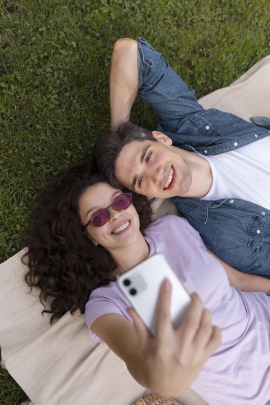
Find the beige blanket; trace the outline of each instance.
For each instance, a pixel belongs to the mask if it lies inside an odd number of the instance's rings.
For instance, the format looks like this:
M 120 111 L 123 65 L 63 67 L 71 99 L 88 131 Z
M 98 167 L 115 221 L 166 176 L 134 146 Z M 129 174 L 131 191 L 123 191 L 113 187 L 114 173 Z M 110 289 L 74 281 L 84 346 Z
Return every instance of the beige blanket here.
M 103 344 L 94 343 L 90 338 L 84 320 L 84 316 L 66 314 L 54 325 L 50 327 L 48 316 L 41 316 L 42 307 L 38 300 L 36 293 L 29 294 L 23 279 L 25 269 L 20 260 L 21 251 L 0 266 L 0 284 L 1 288 L 0 305 L 0 343 L 2 351 L 2 362 L 12 376 L 19 384 L 35 405 L 87 405 L 91 404 L 100 405 L 130 405 L 146 393 L 144 388 L 135 382 L 129 374 L 123 362 Z M 250 116 L 270 116 L 270 55 L 254 66 L 236 82 L 229 87 L 218 90 L 202 98 L 200 102 L 206 108 L 215 107 L 225 111 L 234 113 L 248 120 Z M 157 216 L 171 212 L 172 207 L 170 201 L 155 200 L 154 204 Z M 187 396 L 182 398 L 182 403 L 186 405 L 205 404 L 205 401 L 197 400 L 192 392 L 187 391 Z

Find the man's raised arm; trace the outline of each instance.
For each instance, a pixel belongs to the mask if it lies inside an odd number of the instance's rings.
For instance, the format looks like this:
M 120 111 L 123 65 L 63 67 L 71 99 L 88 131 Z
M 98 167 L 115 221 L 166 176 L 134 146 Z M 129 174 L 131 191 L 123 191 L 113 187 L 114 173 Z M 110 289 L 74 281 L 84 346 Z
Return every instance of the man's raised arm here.
M 130 120 L 130 112 L 133 104 L 138 93 L 151 107 L 159 115 L 159 122 L 165 131 L 173 132 L 177 132 L 179 127 L 179 120 L 187 117 L 188 115 L 196 113 L 202 109 L 195 96 L 194 93 L 164 59 L 162 55 L 158 52 L 144 39 L 140 37 L 135 40 L 126 38 L 120 39 L 115 43 L 111 63 L 110 86 L 111 128 L 114 129 L 118 127 L 120 123 Z
M 129 121 L 131 109 L 138 93 L 138 70 L 137 57 L 138 45 L 136 41 L 132 39 L 124 38 L 117 41 L 114 46 L 111 62 L 110 83 L 110 102 L 111 124 L 111 128 L 114 129 L 118 127 L 121 122 Z

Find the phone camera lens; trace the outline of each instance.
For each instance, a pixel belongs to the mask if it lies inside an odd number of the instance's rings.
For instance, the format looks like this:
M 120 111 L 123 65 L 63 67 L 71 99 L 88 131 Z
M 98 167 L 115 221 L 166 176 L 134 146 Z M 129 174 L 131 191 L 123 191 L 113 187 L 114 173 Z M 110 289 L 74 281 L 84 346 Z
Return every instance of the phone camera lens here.
M 128 279 L 125 279 L 123 282 L 123 283 L 125 286 L 129 286 L 131 283 L 132 282 Z
M 137 290 L 135 288 L 131 288 L 133 289 L 129 289 L 131 290 L 129 291 L 132 296 L 133 294 L 133 296 L 137 294 Z

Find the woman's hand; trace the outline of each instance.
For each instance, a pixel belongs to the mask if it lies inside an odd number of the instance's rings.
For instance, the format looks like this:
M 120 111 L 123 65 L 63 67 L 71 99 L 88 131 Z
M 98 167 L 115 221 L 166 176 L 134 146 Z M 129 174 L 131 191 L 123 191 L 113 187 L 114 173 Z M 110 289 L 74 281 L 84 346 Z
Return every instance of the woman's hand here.
M 142 359 L 144 366 L 142 370 L 143 375 L 140 379 L 149 389 L 162 395 L 176 397 L 182 394 L 195 378 L 208 358 L 212 355 L 219 345 L 221 341 L 221 334 L 219 329 L 212 325 L 210 312 L 203 308 L 202 301 L 196 294 L 191 294 L 192 301 L 186 316 L 184 320 L 178 329 L 174 329 L 170 319 L 170 309 L 171 287 L 170 282 L 166 281 L 162 284 L 160 294 L 158 308 L 157 335 L 153 338 L 133 308 L 129 308 L 129 312 L 133 319 L 139 342 L 139 345 L 136 351 L 136 357 Z M 127 363 L 128 368 L 132 361 Z

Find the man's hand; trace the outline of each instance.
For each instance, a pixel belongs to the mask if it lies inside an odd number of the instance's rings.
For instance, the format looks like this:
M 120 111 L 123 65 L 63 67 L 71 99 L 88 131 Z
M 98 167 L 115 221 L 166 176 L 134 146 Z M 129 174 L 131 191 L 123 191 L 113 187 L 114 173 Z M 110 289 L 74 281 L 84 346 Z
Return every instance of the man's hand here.
M 171 286 L 169 282 L 165 281 L 162 285 L 159 298 L 158 315 L 157 333 L 156 337 L 152 337 L 137 314 L 134 309 L 130 308 L 129 312 L 133 319 L 139 342 L 139 346 L 137 350 L 137 356 L 143 360 L 145 366 L 143 380 L 149 389 L 162 395 L 176 397 L 182 394 L 195 378 L 208 358 L 211 356 L 220 344 L 221 340 L 221 335 L 220 330 L 211 324 L 211 313 L 207 310 L 203 308 L 202 301 L 196 294 L 191 294 L 192 301 L 186 316 L 184 320 L 177 330 L 173 328 L 170 318 L 170 308 Z

